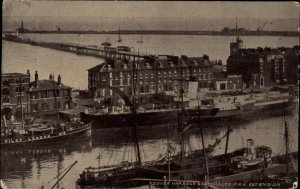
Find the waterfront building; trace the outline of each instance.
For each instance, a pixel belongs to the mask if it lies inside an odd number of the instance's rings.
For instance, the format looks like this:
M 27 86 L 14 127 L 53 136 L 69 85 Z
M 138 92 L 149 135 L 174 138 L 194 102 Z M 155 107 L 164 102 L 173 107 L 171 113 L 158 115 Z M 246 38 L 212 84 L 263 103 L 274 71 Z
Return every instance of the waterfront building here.
M 35 113 L 43 115 L 48 114 L 54 114 L 58 111 L 69 109 L 72 105 L 71 88 L 63 84 L 61 81 L 62 80 L 60 75 L 59 74 L 56 82 L 54 78 L 55 77 L 51 74 L 50 73 L 49 80 L 39 80 L 37 70 L 35 73 L 35 79 L 34 81 L 30 83 L 30 88 L 28 91 L 30 106 L 30 112 L 34 114 Z
M 292 48 L 278 48 L 274 49 L 266 47 L 267 48 L 243 48 L 243 42 L 238 37 L 236 41 L 230 44 L 230 55 L 227 60 L 227 70 L 228 74 L 235 74 L 242 75 L 243 82 L 244 82 L 247 88 L 258 88 L 269 87 L 276 84 L 295 83 L 297 76 L 298 76 L 295 70 L 298 70 L 297 66 L 299 59 L 299 47 L 297 52 L 291 49 L 297 49 L 296 47 Z
M 118 89 L 128 95 L 133 94 L 133 86 L 135 86 L 135 91 L 137 95 L 160 93 L 164 92 L 164 93 L 176 96 L 182 85 L 185 90 L 187 90 L 189 80 L 194 80 L 199 82 L 199 88 L 210 88 L 213 81 L 213 74 L 212 69 L 213 65 L 206 54 L 202 57 L 190 57 L 184 56 L 180 57 L 174 56 L 162 55 L 157 57 L 146 57 L 136 60 L 137 64 L 134 75 L 135 81 L 135 85 L 133 85 L 133 61 L 123 60 L 108 59 L 102 64 L 96 66 L 88 70 L 88 88 L 91 95 L 97 98 L 112 96 L 114 92 L 109 87 L 113 87 Z
M 243 89 L 243 85 L 242 76 L 240 75 L 225 75 L 223 76 L 215 77 L 214 80 L 214 87 L 213 89 L 217 91 L 239 91 Z
M 299 46 L 295 46 L 292 48 L 283 48 L 279 49 L 283 54 L 285 60 L 286 66 L 286 76 L 287 82 L 293 84 L 297 84 L 299 79 L 299 67 L 300 51 Z
M 8 120 L 10 120 L 12 115 L 17 115 L 18 117 L 21 116 L 22 110 L 21 106 L 22 108 L 23 106 L 23 113 L 28 113 L 28 99 L 27 92 L 29 88 L 30 78 L 30 73 L 28 69 L 26 74 L 22 73 L 4 73 L 2 74 L 1 85 L 1 115 L 5 117 Z

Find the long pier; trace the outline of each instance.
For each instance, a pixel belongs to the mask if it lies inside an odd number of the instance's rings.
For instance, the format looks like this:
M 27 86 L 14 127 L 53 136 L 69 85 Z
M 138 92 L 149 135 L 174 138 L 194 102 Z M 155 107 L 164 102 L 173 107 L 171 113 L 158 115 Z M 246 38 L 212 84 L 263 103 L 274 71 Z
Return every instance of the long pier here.
M 1 38 L 4 40 L 20 43 L 43 47 L 72 53 L 79 55 L 91 56 L 100 58 L 105 59 L 110 58 L 114 59 L 133 60 L 136 58 L 142 58 L 146 56 L 150 56 L 150 54 L 146 54 L 133 52 L 129 52 L 117 50 L 113 47 L 109 47 L 84 45 L 69 43 L 46 42 L 44 41 L 34 41 L 27 38 L 27 39 L 16 37 L 11 37 L 5 36 Z

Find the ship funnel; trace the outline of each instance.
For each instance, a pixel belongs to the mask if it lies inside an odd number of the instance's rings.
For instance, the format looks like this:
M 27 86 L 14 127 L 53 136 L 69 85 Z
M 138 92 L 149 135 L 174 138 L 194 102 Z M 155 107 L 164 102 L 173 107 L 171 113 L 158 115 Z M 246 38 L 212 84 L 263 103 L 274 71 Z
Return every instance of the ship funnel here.
M 255 157 L 256 155 L 254 143 L 254 140 L 252 139 L 248 139 L 247 141 L 248 155 L 249 155 L 253 158 L 250 159 L 255 158 L 257 157 Z

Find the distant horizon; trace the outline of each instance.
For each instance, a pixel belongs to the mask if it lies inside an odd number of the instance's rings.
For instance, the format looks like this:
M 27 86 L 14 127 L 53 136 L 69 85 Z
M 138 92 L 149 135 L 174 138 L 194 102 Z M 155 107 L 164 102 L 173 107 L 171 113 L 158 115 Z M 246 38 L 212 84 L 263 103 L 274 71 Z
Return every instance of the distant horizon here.
M 219 31 L 225 27 L 235 28 L 235 18 L 238 17 L 238 24 L 239 28 L 244 28 L 248 30 L 257 30 L 259 27 L 267 31 L 299 31 L 299 12 L 300 4 L 297 2 L 238 2 L 228 1 L 224 2 L 214 1 L 146 1 L 48 1 L 26 0 L 8 0 L 3 2 L 2 29 L 11 31 L 15 30 L 20 26 L 21 18 L 24 22 L 25 28 L 36 30 L 56 30 L 57 25 L 63 30 L 92 30 L 99 31 L 103 30 L 108 31 L 118 30 L 119 27 L 124 30 L 171 30 L 194 31 Z
M 2 26 L 3 31 L 15 31 L 21 24 L 21 20 L 23 20 L 25 28 L 32 30 L 47 30 L 51 31 L 56 30 L 56 26 L 59 26 L 62 30 L 69 31 L 87 31 L 91 30 L 96 31 L 114 31 L 118 30 L 120 25 L 121 30 L 166 30 L 189 31 L 221 31 L 224 27 L 235 28 L 235 18 L 191 18 L 187 20 L 184 18 L 172 18 L 168 17 L 164 18 L 160 17 L 146 18 L 139 18 L 131 19 L 127 17 L 117 18 L 109 17 L 99 18 L 95 16 L 81 17 L 58 16 L 54 17 L 38 17 L 28 16 L 20 17 L 22 16 L 6 17 L 4 15 Z M 259 27 L 265 26 L 262 30 L 269 31 L 298 31 L 299 23 L 299 19 L 293 18 L 262 19 L 254 18 L 238 18 L 238 28 L 243 28 L 254 31 Z M 60 19 L 65 18 L 67 19 Z

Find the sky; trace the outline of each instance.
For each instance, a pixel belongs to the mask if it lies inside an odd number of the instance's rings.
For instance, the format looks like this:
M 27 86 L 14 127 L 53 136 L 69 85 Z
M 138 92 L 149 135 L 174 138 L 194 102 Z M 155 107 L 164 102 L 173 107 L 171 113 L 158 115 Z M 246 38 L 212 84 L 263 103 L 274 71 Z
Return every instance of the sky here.
M 224 27 L 235 27 L 235 17 L 238 18 L 239 27 L 243 27 L 247 29 L 255 30 L 260 26 L 265 25 L 264 30 L 281 31 L 297 31 L 299 27 L 299 3 L 295 2 L 222 2 L 215 1 L 213 2 L 181 1 L 56 1 L 8 0 L 4 0 L 3 7 L 3 18 L 2 26 L 5 31 L 15 31 L 20 25 L 22 19 L 24 21 L 24 25 L 27 29 L 40 30 L 56 30 L 56 25 L 65 30 L 116 30 L 120 27 L 121 29 L 168 30 L 220 30 Z
M 299 3 L 295 2 L 212 2 L 199 2 L 195 1 L 191 2 L 177 1 L 146 1 L 142 2 L 138 1 L 65 1 L 42 1 L 20 0 L 4 0 L 3 5 L 3 16 L 29 16 L 62 17 L 82 17 L 86 16 L 107 17 L 122 17 L 145 18 L 157 17 L 206 18 L 216 18 L 220 17 L 227 18 L 232 18 L 237 17 L 244 18 L 248 17 L 255 18 L 299 18 Z

